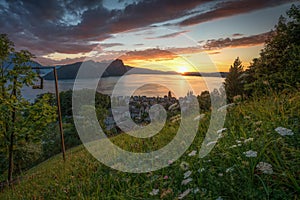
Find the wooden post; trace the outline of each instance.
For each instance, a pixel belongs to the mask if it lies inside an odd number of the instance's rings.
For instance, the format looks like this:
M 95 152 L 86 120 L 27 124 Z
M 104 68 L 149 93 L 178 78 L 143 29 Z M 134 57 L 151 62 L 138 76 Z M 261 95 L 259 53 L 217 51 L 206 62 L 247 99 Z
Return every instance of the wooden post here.
M 66 160 L 65 151 L 64 138 L 63 129 L 62 120 L 61 111 L 60 102 L 60 98 L 58 90 L 58 80 L 56 68 L 54 67 L 53 69 L 55 81 L 55 87 L 57 103 L 58 118 L 59 122 L 59 126 L 61 138 L 61 146 L 63 155 L 63 159 L 64 161 Z

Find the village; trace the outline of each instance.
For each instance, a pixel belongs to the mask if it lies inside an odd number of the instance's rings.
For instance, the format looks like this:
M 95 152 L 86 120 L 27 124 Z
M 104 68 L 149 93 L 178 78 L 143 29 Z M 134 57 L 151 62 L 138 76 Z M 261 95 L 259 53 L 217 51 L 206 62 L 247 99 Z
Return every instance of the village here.
M 169 90 L 168 94 L 163 97 L 131 96 L 132 97 L 125 96 L 127 97 L 120 96 L 116 97 L 112 97 L 112 101 L 111 99 L 113 109 L 110 109 L 108 115 L 104 121 L 105 126 L 107 131 L 117 128 L 117 124 L 124 122 L 131 118 L 136 124 L 141 125 L 146 125 L 151 123 L 151 119 L 161 120 L 164 116 L 164 112 L 167 114 L 167 119 L 171 120 L 180 119 L 180 113 L 188 111 L 189 105 L 193 102 L 192 100 L 197 98 L 190 90 L 185 97 L 179 97 L 179 99 L 171 95 L 173 94 Z M 157 107 L 159 106 L 163 107 L 164 111 L 163 111 Z

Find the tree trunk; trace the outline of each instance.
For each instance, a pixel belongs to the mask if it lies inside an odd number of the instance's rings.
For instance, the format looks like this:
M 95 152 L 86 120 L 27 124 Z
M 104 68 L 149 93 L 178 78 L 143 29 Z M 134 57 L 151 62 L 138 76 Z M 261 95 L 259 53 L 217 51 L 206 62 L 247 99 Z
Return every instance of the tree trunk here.
M 14 133 L 11 133 L 10 141 L 9 150 L 9 161 L 8 176 L 8 180 L 10 184 L 12 182 L 13 172 L 13 149 L 14 137 Z
M 8 179 L 9 183 L 11 183 L 13 178 L 13 169 L 14 165 L 13 160 L 13 154 L 14 138 L 15 130 L 16 114 L 16 110 L 15 106 L 13 106 L 11 120 L 12 120 L 11 133 L 10 137 L 9 152 L 9 162 L 8 175 Z M 13 86 L 12 96 L 16 97 L 16 81 L 17 77 L 14 77 L 14 81 Z

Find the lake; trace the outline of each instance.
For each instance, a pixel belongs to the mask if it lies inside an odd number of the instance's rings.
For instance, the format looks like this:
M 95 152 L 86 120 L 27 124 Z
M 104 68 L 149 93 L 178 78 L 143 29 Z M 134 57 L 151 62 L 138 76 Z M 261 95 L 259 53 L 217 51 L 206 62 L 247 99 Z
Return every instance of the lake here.
M 188 91 L 192 91 L 196 95 L 201 94 L 201 92 L 207 90 L 211 91 L 215 88 L 219 88 L 224 80 L 224 78 L 212 77 L 189 76 L 171 75 L 149 74 L 133 74 L 120 77 L 109 77 L 101 78 L 97 84 L 97 80 L 93 79 L 86 79 L 78 80 L 76 85 L 80 87 L 74 89 L 85 88 L 91 89 L 93 85 L 97 85 L 97 91 L 106 94 L 111 95 L 113 92 L 115 96 L 129 96 L 133 95 L 158 96 L 162 96 L 167 95 L 168 91 L 172 92 L 173 96 L 177 97 L 182 97 L 186 95 Z M 33 89 L 30 87 L 26 87 L 22 88 L 22 93 L 25 98 L 32 101 L 39 94 L 50 92 L 55 93 L 54 81 L 50 80 L 44 80 L 44 89 Z M 59 80 L 59 91 L 64 91 L 68 90 L 73 89 L 74 84 L 74 80 Z

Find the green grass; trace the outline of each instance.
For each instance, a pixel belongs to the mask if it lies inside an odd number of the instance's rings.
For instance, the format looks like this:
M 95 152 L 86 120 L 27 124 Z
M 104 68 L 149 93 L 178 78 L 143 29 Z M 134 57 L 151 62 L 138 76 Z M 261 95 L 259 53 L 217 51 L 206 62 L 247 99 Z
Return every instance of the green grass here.
M 225 124 L 226 130 L 224 137 L 220 139 L 214 148 L 205 158 L 201 159 L 196 156 L 187 156 L 193 150 L 199 151 L 209 122 L 209 115 L 200 121 L 198 135 L 189 149 L 183 156 L 168 167 L 151 173 L 135 174 L 126 173 L 117 171 L 103 165 L 94 158 L 81 146 L 71 149 L 67 153 L 67 160 L 63 164 L 61 155 L 57 155 L 24 173 L 20 182 L 0 193 L 0 199 L 176 199 L 183 192 L 188 189 L 199 189 L 198 193 L 190 192 L 184 199 L 216 199 L 220 197 L 224 199 L 300 199 L 300 92 L 292 95 L 274 95 L 269 97 L 255 98 L 253 100 L 238 104 L 229 110 Z M 134 139 L 130 136 L 122 135 L 112 138 L 114 143 L 129 151 L 143 152 L 160 148 L 173 138 L 176 133 L 178 124 L 167 124 L 160 134 L 149 140 Z M 183 162 L 188 163 L 192 181 L 186 185 L 181 184 L 185 171 L 179 166 Z M 255 167 L 260 162 L 266 162 L 272 165 L 273 174 L 264 174 Z M 294 136 L 280 136 L 274 129 L 279 126 L 289 128 L 294 132 Z M 244 153 L 249 150 L 257 151 L 257 157 L 247 158 Z M 154 189 L 159 189 L 159 193 L 153 196 L 149 194 Z M 253 138 L 250 142 L 244 143 L 244 139 Z M 168 179 L 163 178 L 168 175 Z

